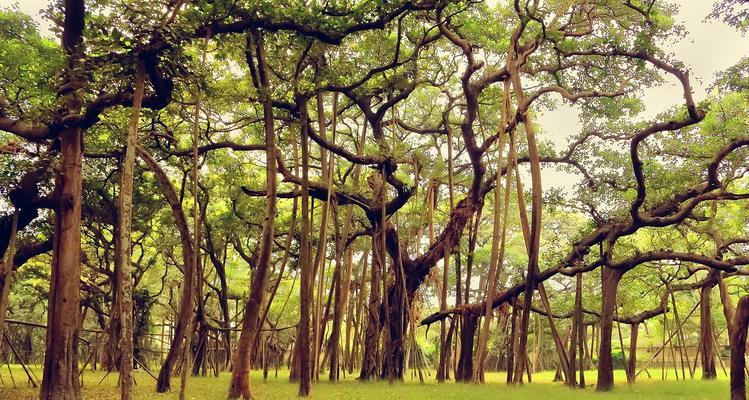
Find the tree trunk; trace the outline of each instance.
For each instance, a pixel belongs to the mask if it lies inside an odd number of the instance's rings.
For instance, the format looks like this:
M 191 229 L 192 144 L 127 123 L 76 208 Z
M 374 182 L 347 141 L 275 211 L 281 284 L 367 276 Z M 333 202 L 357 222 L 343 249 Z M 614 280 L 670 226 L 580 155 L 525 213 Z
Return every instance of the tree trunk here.
M 522 355 L 527 354 L 526 350 L 528 325 L 530 317 L 533 292 L 536 285 L 536 276 L 539 271 L 539 258 L 543 200 L 540 163 L 531 114 L 526 107 L 523 111 L 523 124 L 525 128 L 531 172 L 532 192 L 531 217 L 530 225 L 521 219 L 524 227 L 528 227 L 529 234 L 526 241 L 529 260 L 527 269 L 523 312 L 520 323 L 518 353 Z M 516 59 L 512 61 L 510 77 L 517 102 L 525 106 L 525 97 L 521 83 L 519 72 L 522 60 Z M 522 368 L 525 360 L 522 356 L 517 366 L 515 379 L 522 375 Z M 519 202 L 523 200 L 520 178 L 516 176 L 519 198 Z
M 194 361 L 193 362 L 191 373 L 192 376 L 199 376 L 202 367 L 204 377 L 206 373 L 205 365 L 207 356 L 208 338 L 208 326 L 206 319 L 205 303 L 201 295 L 202 291 L 202 279 L 198 278 L 196 291 L 196 314 L 195 319 L 197 323 L 197 329 L 195 330 L 197 334 L 197 346 L 191 354 Z M 201 265 L 199 265 L 199 271 L 197 275 L 199 277 L 203 277 L 203 269 Z
M 49 295 L 48 300 L 46 342 L 43 376 L 40 391 L 40 400 L 81 400 L 80 383 L 78 368 L 78 342 L 81 328 L 80 317 L 81 227 L 82 153 L 83 131 L 80 127 L 70 126 L 63 129 L 59 135 L 59 149 L 60 159 L 56 171 L 54 192 L 52 196 L 54 207 L 54 225 Z M 61 43 L 68 63 L 65 73 L 65 80 L 67 84 L 85 87 L 83 39 L 86 12 L 84 1 L 67 0 L 64 4 L 64 24 Z M 63 108 L 75 114 L 81 112 L 81 95 L 77 89 L 62 96 Z
M 516 296 L 513 301 L 510 329 L 510 334 L 507 343 L 507 364 L 506 369 L 507 373 L 506 380 L 507 384 L 514 382 L 515 356 L 517 329 L 518 307 L 519 301 Z
M 705 283 L 700 289 L 700 337 L 699 335 L 702 372 L 702 380 L 712 380 L 717 378 L 715 359 L 715 349 L 713 343 L 713 326 L 711 314 L 711 294 L 714 283 L 714 279 L 707 279 Z M 715 277 L 715 273 L 711 271 L 710 278 Z
M 448 377 L 449 348 L 450 344 L 449 338 L 447 336 L 447 323 L 444 319 L 440 321 L 440 343 L 438 368 L 436 374 L 436 378 L 438 382 L 444 382 Z M 444 265 L 442 275 L 442 279 L 440 299 L 440 311 L 445 312 L 447 309 L 447 290 L 449 266 L 450 254 L 448 247 L 445 247 L 444 258 Z
M 381 244 L 382 236 L 377 229 L 372 235 L 372 255 L 371 270 L 369 304 L 367 308 L 368 313 L 368 317 L 364 342 L 364 348 L 362 364 L 359 379 L 364 381 L 376 379 L 378 370 L 378 346 L 380 334 L 382 328 L 380 318 L 380 310 L 381 298 L 380 294 L 382 266 L 382 261 L 384 257 Z
M 457 368 L 455 378 L 455 382 L 471 382 L 474 374 L 473 356 L 474 339 L 479 317 L 470 312 L 461 315 L 460 345 L 460 349 Z
M 0 334 L 5 331 L 5 323 L 11 285 L 13 276 L 14 260 L 18 227 L 19 212 L 17 208 L 13 214 L 11 222 L 11 231 L 8 246 L 6 250 L 6 254 L 0 254 Z M 3 339 L 0 336 L 0 345 Z
M 325 277 L 325 266 L 327 249 L 328 231 L 328 225 L 330 210 L 332 191 L 328 191 L 326 200 L 322 203 L 321 220 L 318 242 L 313 265 L 313 276 L 318 275 L 317 288 L 315 296 L 315 310 L 313 320 L 312 375 L 316 382 L 319 378 L 320 354 L 323 340 L 323 332 L 326 321 L 322 316 L 323 310 L 322 302 Z M 323 146 L 320 146 L 321 172 L 321 178 L 327 185 L 327 187 L 332 187 L 334 160 L 333 154 L 328 161 L 326 154 L 327 152 Z M 316 97 L 319 135 L 322 139 L 326 139 L 326 129 L 323 93 L 318 93 Z
M 383 355 L 382 377 L 390 381 L 399 380 L 403 380 L 405 371 L 404 364 L 405 357 L 404 352 L 404 348 L 405 338 L 407 330 L 408 318 L 404 312 L 406 308 L 404 296 L 398 272 L 396 275 L 396 279 L 395 283 L 388 292 L 389 299 L 388 303 L 389 307 L 389 311 L 384 311 L 389 313 L 389 323 L 386 327 L 387 331 L 383 348 L 384 356 Z
M 575 326 L 577 333 L 577 340 L 579 364 L 577 364 L 577 368 L 579 368 L 579 379 L 577 383 L 579 388 L 585 388 L 585 377 L 584 372 L 586 368 L 586 360 L 585 353 L 587 349 L 585 341 L 586 328 L 584 324 L 583 317 L 582 286 L 583 280 L 582 273 L 578 273 L 576 276 L 576 293 L 575 304 L 576 316 Z M 575 357 L 572 357 L 573 369 L 573 373 L 575 368 Z
M 491 300 L 496 294 L 498 280 L 503 268 L 509 213 L 509 196 L 512 172 L 514 164 L 514 139 L 511 137 L 508 159 L 507 163 L 508 167 L 505 178 L 504 198 L 500 198 L 501 173 L 497 171 L 494 201 L 493 220 L 493 231 L 489 273 L 487 278 L 486 291 L 484 297 L 486 305 L 481 330 L 479 334 L 478 352 L 475 382 L 484 382 L 489 331 L 493 311 Z M 509 104 L 509 96 L 508 83 L 505 82 L 505 105 L 503 109 L 502 120 L 500 127 L 504 130 Z M 501 172 L 502 156 L 504 144 L 504 135 L 501 135 L 498 149 L 498 158 L 497 169 Z M 500 235 L 500 224 L 502 226 Z M 478 223 L 475 229 L 478 230 Z
M 48 309 L 45 360 L 40 396 L 40 400 L 77 400 L 81 399 L 78 367 L 78 341 L 80 333 L 80 267 L 81 245 L 80 227 L 81 219 L 81 199 L 82 179 L 81 175 L 82 157 L 82 130 L 78 128 L 67 128 L 60 134 L 60 153 L 61 157 L 57 172 L 55 187 L 55 217 L 51 276 Z
M 185 214 L 178 196 L 168 177 L 153 157 L 140 147 L 136 147 L 136 152 L 154 174 L 157 184 L 163 193 L 164 197 L 171 207 L 173 217 L 180 235 L 182 250 L 184 280 L 182 286 L 179 312 L 176 321 L 171 344 L 158 375 L 156 391 L 160 393 L 170 390 L 171 375 L 177 360 L 181 355 L 186 338 L 188 325 L 193 315 L 193 291 L 190 282 L 193 282 L 195 273 L 193 262 L 193 243 Z
M 228 292 L 228 284 L 226 274 L 225 262 L 226 254 L 226 243 L 223 248 L 224 250 L 223 262 L 217 255 L 211 232 L 211 228 L 208 223 L 204 223 L 206 234 L 206 244 L 208 248 L 207 252 L 210 260 L 214 267 L 220 286 L 218 296 L 218 302 L 222 317 L 221 324 L 224 329 L 221 333 L 226 354 L 224 365 L 226 367 L 230 366 L 231 360 L 232 349 L 231 342 L 231 331 L 229 330 L 231 322 L 231 318 L 229 313 Z
M 629 384 L 633 384 L 635 382 L 636 374 L 636 358 L 638 335 L 639 323 L 635 322 L 636 323 L 631 324 L 630 343 L 629 354 L 627 368 L 627 379 Z
M 581 272 L 576 275 L 576 280 L 575 303 L 572 322 L 571 322 L 569 342 L 568 360 L 570 364 L 571 373 L 570 380 L 566 383 L 571 386 L 577 387 L 577 380 L 576 376 L 577 368 L 577 358 L 582 355 L 577 353 L 580 333 L 580 327 L 578 319 L 581 315 L 581 286 L 580 288 Z
M 350 280 L 353 261 L 352 259 L 353 255 L 351 249 L 344 251 L 345 255 L 344 270 L 340 285 L 337 289 L 333 320 L 333 324 L 330 336 L 331 349 L 330 353 L 329 378 L 332 381 L 336 381 L 340 378 L 341 360 L 344 359 L 343 368 L 345 368 L 345 353 L 341 355 L 342 351 L 340 343 L 341 330 L 342 328 L 341 324 L 344 318 L 344 314 L 348 308 L 348 304 L 350 285 Z M 342 245 L 345 245 L 347 232 L 342 241 Z M 345 348 L 348 348 L 348 336 L 347 334 Z M 348 208 L 347 213 L 352 209 Z
M 731 400 L 746 400 L 745 374 L 746 362 L 745 354 L 746 349 L 747 328 L 749 327 L 749 296 L 745 296 L 740 299 L 732 321 L 733 331 L 730 336 L 731 361 L 730 376 L 730 386 Z
M 406 278 L 401 259 L 393 259 L 395 281 L 388 291 L 388 295 L 389 299 L 387 304 L 389 307 L 388 329 L 384 348 L 385 355 L 383 369 L 383 377 L 391 381 L 396 380 L 403 380 L 406 369 L 404 347 L 406 335 L 408 331 L 409 320 L 410 316 L 408 311 L 412 298 L 410 298 L 407 292 L 405 280 Z M 395 243 L 398 248 L 396 253 L 400 255 L 400 243 Z
M 266 152 L 266 207 L 256 268 L 251 285 L 250 293 L 242 323 L 242 329 L 235 354 L 231 381 L 228 398 L 235 399 L 241 397 L 247 400 L 251 399 L 251 394 L 249 381 L 250 361 L 256 337 L 259 333 L 262 322 L 258 316 L 264 299 L 267 274 L 270 268 L 276 212 L 276 193 L 277 183 L 275 138 L 272 103 L 262 36 L 256 32 L 249 34 L 247 52 L 254 51 L 257 58 L 257 72 L 260 85 L 259 89 L 263 102 L 264 125 Z
M 295 344 L 297 348 L 295 360 L 296 367 L 299 373 L 299 387 L 298 396 L 307 397 L 310 393 L 310 381 L 311 377 L 310 369 L 309 334 L 311 288 L 312 272 L 310 262 L 310 247 L 309 238 L 310 234 L 309 207 L 309 148 L 307 126 L 307 103 L 305 98 L 299 96 L 298 101 L 301 112 L 300 117 L 302 164 L 301 228 L 300 259 L 301 272 L 300 285 L 300 318 L 297 331 L 297 340 Z
M 121 329 L 120 322 L 120 296 L 121 288 L 122 260 L 119 256 L 121 244 L 120 223 L 118 218 L 115 222 L 113 228 L 113 236 L 115 256 L 113 273 L 111 278 L 112 300 L 112 304 L 110 308 L 110 314 L 107 327 L 107 341 L 102 362 L 105 368 L 109 370 L 119 370 L 119 355 L 120 333 Z
M 360 269 L 360 275 L 357 298 L 357 305 L 355 311 L 355 325 L 354 329 L 352 349 L 349 360 L 349 373 L 353 374 L 353 372 L 362 342 L 361 338 L 364 331 L 363 315 L 364 307 L 364 300 L 366 297 L 366 281 L 369 263 L 368 264 L 369 252 L 365 251 L 362 260 L 362 265 Z
M 624 272 L 603 267 L 602 272 L 602 306 L 600 322 L 601 327 L 600 331 L 599 352 L 598 373 L 596 391 L 607 391 L 613 388 L 614 379 L 613 372 L 612 341 L 613 319 L 616 308 L 617 294 L 618 285 Z
M 121 183 L 119 197 L 119 246 L 117 256 L 120 260 L 121 272 L 120 277 L 119 293 L 120 339 L 120 378 L 121 400 L 131 400 L 133 396 L 133 304 L 133 285 L 131 261 L 132 254 L 131 243 L 133 198 L 132 200 L 135 159 L 135 147 L 137 146 L 138 126 L 144 89 L 145 74 L 143 66 L 139 61 L 137 66 L 135 90 L 131 118 L 129 122 L 125 155 L 121 176 Z

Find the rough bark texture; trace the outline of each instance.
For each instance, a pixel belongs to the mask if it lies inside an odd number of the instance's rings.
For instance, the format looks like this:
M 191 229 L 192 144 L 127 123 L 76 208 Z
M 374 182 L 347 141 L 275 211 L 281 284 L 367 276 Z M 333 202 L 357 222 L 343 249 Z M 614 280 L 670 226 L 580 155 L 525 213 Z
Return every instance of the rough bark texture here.
M 405 288 L 400 260 L 393 260 L 395 273 L 395 281 L 388 291 L 388 308 L 386 311 L 389 315 L 385 339 L 382 373 L 382 377 L 391 381 L 396 380 L 403 380 L 405 372 L 405 357 L 404 346 L 409 320 L 407 309 L 407 305 L 410 304 L 412 299 L 406 297 Z
M 300 318 L 297 333 L 295 365 L 299 375 L 299 387 L 298 396 L 307 397 L 310 393 L 310 382 L 311 378 L 310 369 L 309 334 L 311 289 L 312 269 L 310 263 L 310 248 L 309 237 L 310 233 L 309 208 L 309 180 L 308 176 L 309 156 L 309 147 L 307 129 L 307 110 L 306 99 L 300 97 L 301 121 L 300 125 L 301 130 L 302 176 L 301 218 L 300 263 L 301 267 L 300 290 Z
M 145 74 L 142 64 L 138 63 L 137 67 L 135 91 L 131 117 L 129 121 L 125 154 L 121 172 L 121 181 L 119 197 L 119 246 L 117 256 L 120 260 L 121 269 L 119 291 L 120 339 L 119 347 L 121 356 L 120 369 L 121 400 L 131 400 L 133 396 L 133 287 L 131 260 L 132 249 L 131 242 L 133 197 L 133 186 L 135 159 L 135 149 L 137 145 L 138 125 L 144 89 Z
M 364 348 L 362 364 L 359 379 L 364 381 L 375 379 L 378 375 L 378 346 L 381 329 L 380 311 L 381 295 L 380 291 L 381 283 L 382 264 L 381 261 L 384 257 L 382 253 L 381 239 L 381 235 L 376 232 L 372 236 L 372 257 L 370 281 L 370 293 L 367 310 L 368 315 L 364 343 Z
M 713 380 L 717 378 L 717 372 L 715 362 L 715 351 L 713 335 L 713 326 L 711 312 L 711 295 L 713 284 L 713 279 L 708 279 L 700 289 L 700 332 L 699 341 L 702 370 L 702 380 Z M 716 273 L 711 273 L 712 277 Z
M 231 382 L 228 395 L 228 399 L 236 399 L 240 397 L 249 400 L 251 396 L 249 380 L 250 364 L 254 343 L 263 322 L 259 317 L 264 298 L 268 272 L 270 268 L 276 212 L 276 200 L 277 182 L 275 137 L 273 115 L 264 49 L 260 34 L 248 34 L 248 52 L 254 52 L 257 58 L 257 80 L 260 84 L 259 90 L 263 99 L 264 127 L 266 151 L 266 205 L 256 269 L 253 275 L 250 292 L 250 296 L 246 305 L 242 325 L 242 329 L 235 354 Z
M 457 368 L 455 375 L 456 382 L 468 382 L 472 381 L 474 373 L 473 356 L 474 341 L 475 335 L 478 325 L 478 317 L 472 313 L 469 313 L 461 316 L 460 343 L 460 349 Z
M 43 377 L 40 396 L 41 400 L 77 400 L 81 399 L 78 369 L 78 343 L 80 332 L 80 316 L 79 303 L 81 238 L 80 234 L 81 212 L 81 199 L 82 131 L 77 128 L 68 128 L 60 135 L 60 152 L 61 158 L 57 173 L 55 189 L 55 222 L 52 265 L 48 310 L 46 347 Z
M 637 359 L 636 357 L 638 336 L 639 323 L 631 323 L 630 337 L 629 356 L 627 362 L 627 379 L 630 384 L 635 383 Z
M 46 347 L 40 400 L 77 400 L 81 398 L 78 368 L 78 343 L 80 332 L 80 294 L 81 228 L 82 152 L 83 130 L 79 125 L 63 128 L 59 136 L 59 148 L 60 160 L 57 167 L 53 197 L 55 217 L 54 224 L 53 249 L 47 318 Z M 62 47 L 66 55 L 68 64 L 65 76 L 66 83 L 79 87 L 85 86 L 86 78 L 83 73 L 83 42 L 82 37 L 85 25 L 85 6 L 83 0 L 65 0 L 64 5 L 64 26 L 62 34 Z M 72 113 L 81 112 L 81 96 L 78 90 L 73 90 L 62 96 L 63 108 Z
M 620 271 L 607 268 L 602 269 L 602 304 L 600 324 L 600 337 L 599 352 L 598 373 L 596 391 L 607 391 L 612 389 L 614 381 L 612 351 L 612 342 L 613 320 L 616 307 L 616 301 L 618 285 L 623 273 Z
M 731 400 L 746 400 L 745 372 L 746 362 L 745 355 L 746 349 L 747 329 L 749 326 L 749 296 L 743 296 L 739 302 L 732 323 L 733 327 L 733 331 L 730 337 L 731 358 L 730 373 L 730 390 Z
M 15 209 L 11 223 L 11 233 L 8 247 L 5 253 L 0 253 L 0 333 L 5 332 L 5 322 L 9 299 L 10 290 L 12 282 L 14 265 L 14 260 L 18 226 L 19 212 Z

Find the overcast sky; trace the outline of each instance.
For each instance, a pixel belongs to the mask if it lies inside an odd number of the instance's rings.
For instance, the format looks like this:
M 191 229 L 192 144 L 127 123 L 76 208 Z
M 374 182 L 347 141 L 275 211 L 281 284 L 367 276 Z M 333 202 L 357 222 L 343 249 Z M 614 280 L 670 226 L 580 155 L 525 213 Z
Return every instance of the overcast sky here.
M 706 89 L 714 79 L 715 74 L 735 64 L 744 56 L 749 56 L 749 45 L 746 38 L 732 28 L 719 21 L 705 19 L 712 9 L 713 0 L 677 0 L 680 7 L 676 20 L 684 25 L 688 35 L 670 49 L 677 59 L 682 61 L 689 67 L 696 102 L 707 97 Z M 545 131 L 543 138 L 550 139 L 561 149 L 565 148 L 569 136 L 579 133 L 578 115 L 574 108 L 567 106 L 540 115 L 539 122 Z M 644 93 L 646 116 L 653 116 L 682 102 L 681 88 L 675 78 L 660 86 L 649 89 Z M 50 24 L 39 17 L 39 11 L 48 4 L 48 0 L 0 0 L 0 7 L 6 7 L 17 4 L 21 11 L 33 16 L 38 22 L 42 31 L 48 33 Z M 579 178 L 551 169 L 544 169 L 544 187 L 554 186 L 570 188 Z M 499 0 L 488 0 L 490 4 Z

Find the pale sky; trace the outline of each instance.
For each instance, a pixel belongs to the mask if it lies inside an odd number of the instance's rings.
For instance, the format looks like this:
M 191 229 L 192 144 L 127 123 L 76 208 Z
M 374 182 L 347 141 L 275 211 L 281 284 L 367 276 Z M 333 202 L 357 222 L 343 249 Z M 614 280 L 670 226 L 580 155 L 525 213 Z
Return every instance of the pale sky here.
M 684 25 L 687 35 L 670 49 L 677 60 L 684 62 L 690 70 L 690 76 L 696 103 L 707 97 L 707 88 L 714 80 L 715 74 L 735 64 L 743 57 L 749 56 L 748 38 L 743 36 L 736 30 L 720 21 L 712 20 L 705 21 L 706 16 L 711 12 L 714 1 L 708 0 L 679 0 L 674 2 L 681 6 L 675 20 Z M 579 113 L 572 106 L 563 106 L 551 112 L 546 112 L 538 119 L 546 134 L 542 137 L 553 141 L 560 150 L 567 149 L 568 137 L 580 133 Z M 683 96 L 681 87 L 676 78 L 669 76 L 668 81 L 661 85 L 646 90 L 642 98 L 646 108 L 642 118 L 650 118 L 674 106 L 683 104 Z M 581 178 L 550 168 L 545 168 L 543 177 L 544 187 L 558 187 L 570 189 Z
M 748 39 L 732 28 L 714 20 L 705 21 L 705 17 L 710 13 L 714 0 L 675 0 L 680 7 L 676 20 L 684 25 L 687 35 L 671 49 L 677 59 L 684 62 L 690 70 L 694 92 L 695 102 L 707 98 L 706 88 L 714 80 L 715 74 L 735 64 L 743 57 L 749 55 Z M 545 131 L 542 137 L 551 141 L 561 150 L 565 149 L 569 137 L 579 133 L 580 127 L 577 110 L 570 106 L 562 106 L 554 111 L 546 112 L 538 118 Z M 681 87 L 672 77 L 665 84 L 646 90 L 643 96 L 646 109 L 644 117 L 649 118 L 674 106 L 682 103 Z M 49 34 L 49 22 L 39 17 L 39 10 L 47 6 L 49 0 L 0 0 L 0 7 L 8 7 L 16 3 L 21 11 L 33 16 L 37 21 L 42 31 Z M 545 187 L 560 187 L 570 189 L 580 178 L 546 167 L 543 179 Z M 491 4 L 499 0 L 486 0 Z

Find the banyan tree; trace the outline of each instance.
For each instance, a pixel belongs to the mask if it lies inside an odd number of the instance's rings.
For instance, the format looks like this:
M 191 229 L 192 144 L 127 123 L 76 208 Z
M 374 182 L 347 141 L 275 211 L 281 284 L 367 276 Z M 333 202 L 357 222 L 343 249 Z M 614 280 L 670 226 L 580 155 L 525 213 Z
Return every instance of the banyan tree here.
M 0 353 L 11 352 L 35 386 L 32 364 L 41 364 L 40 399 L 80 399 L 82 378 L 91 368 L 119 374 L 121 399 L 134 399 L 134 376 L 148 370 L 157 392 L 177 391 L 183 399 L 190 375 L 231 375 L 226 392 L 231 399 L 256 397 L 249 372 L 286 370 L 303 397 L 321 380 L 404 381 L 410 379 L 483 383 L 497 378 L 518 385 L 547 369 L 570 388 L 591 386 L 589 370 L 596 369 L 595 388 L 604 392 L 614 387 L 614 370 L 621 368 L 631 385 L 661 367 L 662 377 L 716 379 L 729 363 L 732 398 L 745 398 L 745 346 L 749 311 L 744 280 L 749 262 L 747 151 L 749 144 L 749 63 L 746 58 L 714 77 L 697 77 L 669 49 L 683 37 L 677 5 L 664 1 L 490 1 L 468 0 L 234 1 L 54 0 L 43 14 L 52 27 L 42 34 L 34 20 L 13 8 L 0 8 L 0 255 Z M 744 1 L 720 0 L 709 17 L 746 31 Z M 655 111 L 644 93 L 669 85 L 679 90 Z M 579 116 L 575 131 L 562 132 L 547 115 L 563 111 Z

